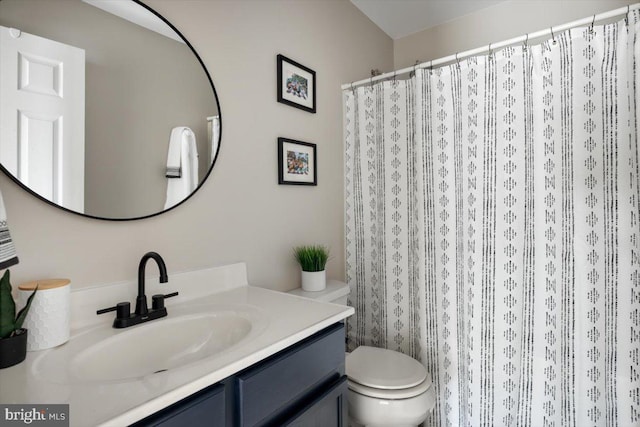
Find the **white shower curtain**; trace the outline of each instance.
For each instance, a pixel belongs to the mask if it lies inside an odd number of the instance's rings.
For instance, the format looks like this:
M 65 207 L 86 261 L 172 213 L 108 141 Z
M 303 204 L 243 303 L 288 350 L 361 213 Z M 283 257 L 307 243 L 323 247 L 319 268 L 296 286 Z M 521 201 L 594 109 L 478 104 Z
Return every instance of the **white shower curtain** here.
M 541 45 L 513 47 L 434 70 L 419 70 L 410 80 L 379 83 L 344 91 L 345 132 L 346 272 L 351 289 L 350 303 L 357 311 L 348 324 L 349 346 L 372 345 L 397 350 L 418 358 L 432 374 L 437 397 L 436 407 L 426 426 L 640 426 L 640 166 L 637 142 L 639 74 L 638 68 L 640 15 L 633 10 L 626 20 L 603 26 L 570 30 Z

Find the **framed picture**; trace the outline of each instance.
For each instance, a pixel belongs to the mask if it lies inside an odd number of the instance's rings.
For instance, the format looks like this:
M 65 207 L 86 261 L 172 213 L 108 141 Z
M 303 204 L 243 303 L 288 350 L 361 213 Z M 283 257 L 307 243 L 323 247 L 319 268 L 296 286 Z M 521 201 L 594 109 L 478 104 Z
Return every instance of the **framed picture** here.
M 307 111 L 311 113 L 316 113 L 316 72 L 282 55 L 277 55 L 277 72 L 278 102 Z
M 317 185 L 317 167 L 316 144 L 309 143 L 285 138 L 278 138 L 278 169 L 279 167 L 278 180 L 279 184 L 304 185 Z

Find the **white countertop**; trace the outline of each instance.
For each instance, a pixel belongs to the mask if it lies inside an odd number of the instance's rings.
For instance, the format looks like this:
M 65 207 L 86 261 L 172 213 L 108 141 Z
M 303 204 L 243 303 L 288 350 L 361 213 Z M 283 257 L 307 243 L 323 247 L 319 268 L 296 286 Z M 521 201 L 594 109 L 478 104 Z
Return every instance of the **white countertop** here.
M 39 375 L 38 360 L 54 349 L 28 353 L 25 362 L 10 368 L 0 370 L 0 402 L 4 404 L 46 404 L 69 403 L 71 426 L 124 426 L 139 420 L 233 374 L 238 372 L 323 329 L 352 315 L 355 311 L 351 307 L 319 302 L 284 293 L 247 286 L 245 264 L 236 265 L 175 275 L 168 285 L 151 284 L 149 288 L 161 289 L 166 293 L 176 290 L 182 292 L 179 298 L 167 300 L 168 317 L 150 322 L 154 323 L 171 319 L 172 313 L 188 313 L 191 308 L 224 307 L 251 308 L 263 319 L 260 329 L 246 339 L 214 356 L 177 368 L 133 380 L 67 383 L 51 380 L 51 376 Z M 72 310 L 93 310 L 92 316 L 76 316 L 72 338 L 97 328 L 103 328 L 113 321 L 114 312 L 100 318 L 96 323 L 93 304 L 97 307 L 112 305 L 121 300 L 112 300 L 105 305 L 96 292 L 86 293 L 72 298 Z M 112 295 L 135 285 L 128 283 L 108 288 L 102 287 L 96 291 Z M 125 331 L 146 326 L 143 324 L 114 332 Z M 153 292 L 147 291 L 149 299 Z

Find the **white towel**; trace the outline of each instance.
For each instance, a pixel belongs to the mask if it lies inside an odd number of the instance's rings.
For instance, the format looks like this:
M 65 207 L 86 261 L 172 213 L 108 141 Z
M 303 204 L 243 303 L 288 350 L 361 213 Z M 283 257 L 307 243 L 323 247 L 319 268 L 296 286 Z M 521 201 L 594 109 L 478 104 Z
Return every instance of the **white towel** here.
M 211 143 L 211 164 L 214 160 L 218 150 L 220 134 L 220 116 L 215 116 L 211 118 L 211 136 L 212 134 Z
M 165 205 L 164 209 L 168 209 L 179 203 L 191 194 L 198 187 L 198 156 L 195 135 L 191 129 L 187 127 L 174 127 L 171 132 L 167 161 L 167 192 Z M 168 176 L 176 176 L 174 179 Z
M 8 228 L 6 212 L 2 196 L 0 192 L 0 269 L 5 269 L 14 265 L 19 262 L 16 252 L 15 247 Z

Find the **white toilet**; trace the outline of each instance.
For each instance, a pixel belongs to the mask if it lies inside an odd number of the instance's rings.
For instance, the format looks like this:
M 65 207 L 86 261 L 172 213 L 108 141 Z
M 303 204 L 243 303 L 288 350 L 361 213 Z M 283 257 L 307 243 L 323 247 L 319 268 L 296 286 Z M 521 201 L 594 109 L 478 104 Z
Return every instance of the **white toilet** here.
M 352 427 L 366 426 L 371 427 L 411 427 L 420 425 L 430 413 L 435 405 L 435 395 L 430 374 L 426 370 L 417 360 L 396 351 L 366 346 L 362 346 L 347 354 L 345 371 L 348 378 L 349 397 L 349 420 Z M 349 288 L 344 282 L 328 281 L 326 290 L 318 292 L 305 292 L 301 288 L 289 292 L 293 294 L 322 301 L 346 305 Z

